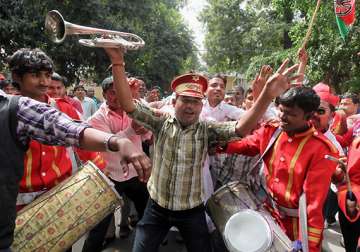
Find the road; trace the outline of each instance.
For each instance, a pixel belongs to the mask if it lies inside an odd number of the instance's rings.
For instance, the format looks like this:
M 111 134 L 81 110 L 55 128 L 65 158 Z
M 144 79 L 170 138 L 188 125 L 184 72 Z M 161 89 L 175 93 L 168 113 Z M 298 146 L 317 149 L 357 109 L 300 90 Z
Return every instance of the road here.
M 322 252 L 345 252 L 345 249 L 340 245 L 340 241 L 342 236 L 340 232 L 340 228 L 338 222 L 336 225 L 324 231 L 324 240 L 322 246 Z M 131 235 L 127 239 L 122 239 L 118 238 L 106 248 L 103 252 L 131 252 L 132 243 L 134 238 L 134 230 Z M 186 249 L 184 245 L 177 242 L 175 238 L 176 232 L 170 231 L 168 238 L 168 245 L 161 245 L 159 252 L 186 252 Z M 81 238 L 73 247 L 73 252 L 81 252 L 82 245 L 84 241 L 84 238 Z M 119 214 L 116 214 L 116 218 L 119 219 Z

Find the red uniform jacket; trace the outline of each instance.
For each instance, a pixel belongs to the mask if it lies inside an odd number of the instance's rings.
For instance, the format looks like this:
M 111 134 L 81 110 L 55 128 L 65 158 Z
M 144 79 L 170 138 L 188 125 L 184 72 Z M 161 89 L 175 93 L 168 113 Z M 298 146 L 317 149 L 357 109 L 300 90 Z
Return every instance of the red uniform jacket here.
M 52 146 L 44 145 L 36 141 L 32 140 L 29 145 L 29 147 L 24 160 L 24 175 L 20 182 L 19 192 L 22 193 L 42 191 L 48 190 L 71 175 L 72 171 L 72 164 L 68 154 L 66 148 L 62 146 Z M 105 162 L 99 153 L 86 151 L 76 148 L 76 151 L 82 161 L 92 160 L 101 170 L 105 167 Z M 56 99 L 56 108 L 67 114 L 74 119 L 80 119 L 74 108 L 62 99 Z M 50 104 L 53 100 L 49 99 Z M 19 205 L 23 205 L 20 202 Z
M 360 136 L 356 136 L 350 147 L 348 155 L 348 163 L 347 168 L 351 183 L 352 190 L 355 195 L 357 199 L 358 204 L 360 204 Z M 343 185 L 338 186 L 338 200 L 339 206 L 347 218 L 350 222 L 354 222 L 360 218 L 360 211 L 358 211 L 357 215 L 352 218 L 347 215 L 346 208 L 346 195 L 347 189 L 346 184 L 341 184 Z
M 327 154 L 338 157 L 338 151 L 328 139 L 312 127 L 305 132 L 290 137 L 285 132 L 281 132 L 275 143 L 264 157 L 264 173 L 268 192 L 276 202 L 281 206 L 295 209 L 299 207 L 299 199 L 302 193 L 305 192 L 307 201 L 308 235 L 310 252 L 320 251 L 324 221 L 322 211 L 331 181 L 331 177 L 336 167 L 336 163 L 323 158 Z M 264 152 L 270 139 L 277 127 L 273 125 L 266 125 L 240 141 L 233 142 L 228 144 L 226 153 L 240 153 L 246 155 L 254 155 Z M 269 209 L 291 240 L 299 239 L 299 225 L 297 217 L 282 216 L 274 209 Z

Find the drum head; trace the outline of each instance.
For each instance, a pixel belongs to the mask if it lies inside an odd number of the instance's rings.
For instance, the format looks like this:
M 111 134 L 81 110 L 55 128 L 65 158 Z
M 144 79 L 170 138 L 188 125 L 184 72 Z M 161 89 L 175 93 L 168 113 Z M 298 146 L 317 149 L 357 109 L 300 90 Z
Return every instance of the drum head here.
M 248 210 L 243 210 L 231 216 L 227 222 L 225 228 L 224 233 L 224 237 L 227 248 L 232 252 L 263 252 L 268 250 L 272 244 L 272 232 L 270 227 L 268 223 L 264 217 L 259 213 L 253 210 L 246 209 Z

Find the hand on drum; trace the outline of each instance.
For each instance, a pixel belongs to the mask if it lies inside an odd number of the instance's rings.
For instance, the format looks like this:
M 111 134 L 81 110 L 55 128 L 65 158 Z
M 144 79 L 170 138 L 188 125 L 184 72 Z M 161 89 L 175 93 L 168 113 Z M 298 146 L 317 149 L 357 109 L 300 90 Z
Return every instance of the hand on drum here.
M 124 176 L 127 177 L 129 170 L 129 164 L 132 164 L 138 174 L 139 180 L 143 182 L 147 182 L 150 176 L 151 172 L 151 161 L 144 152 L 140 151 L 131 141 L 126 138 L 117 138 L 118 150 L 123 159 L 122 161 L 122 165 L 124 173 Z

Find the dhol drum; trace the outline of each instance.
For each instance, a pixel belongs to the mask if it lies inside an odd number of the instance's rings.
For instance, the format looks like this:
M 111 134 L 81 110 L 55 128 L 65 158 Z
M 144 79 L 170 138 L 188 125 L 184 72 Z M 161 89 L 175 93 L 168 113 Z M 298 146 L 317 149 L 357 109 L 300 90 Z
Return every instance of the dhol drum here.
M 91 162 L 87 162 L 77 173 L 42 195 L 19 212 L 16 221 L 16 227 L 14 235 L 14 241 L 12 247 L 13 251 L 64 251 L 71 247 L 83 234 L 90 230 L 117 207 L 122 204 L 121 198 L 114 189 L 111 181 Z
M 292 243 L 288 237 L 276 223 L 269 213 L 262 207 L 262 203 L 259 199 L 264 197 L 256 196 L 245 183 L 236 181 L 226 184 L 217 190 L 206 203 L 206 208 L 208 213 L 218 230 L 222 235 L 226 246 L 230 252 L 263 252 L 267 251 L 278 252 L 292 251 Z

